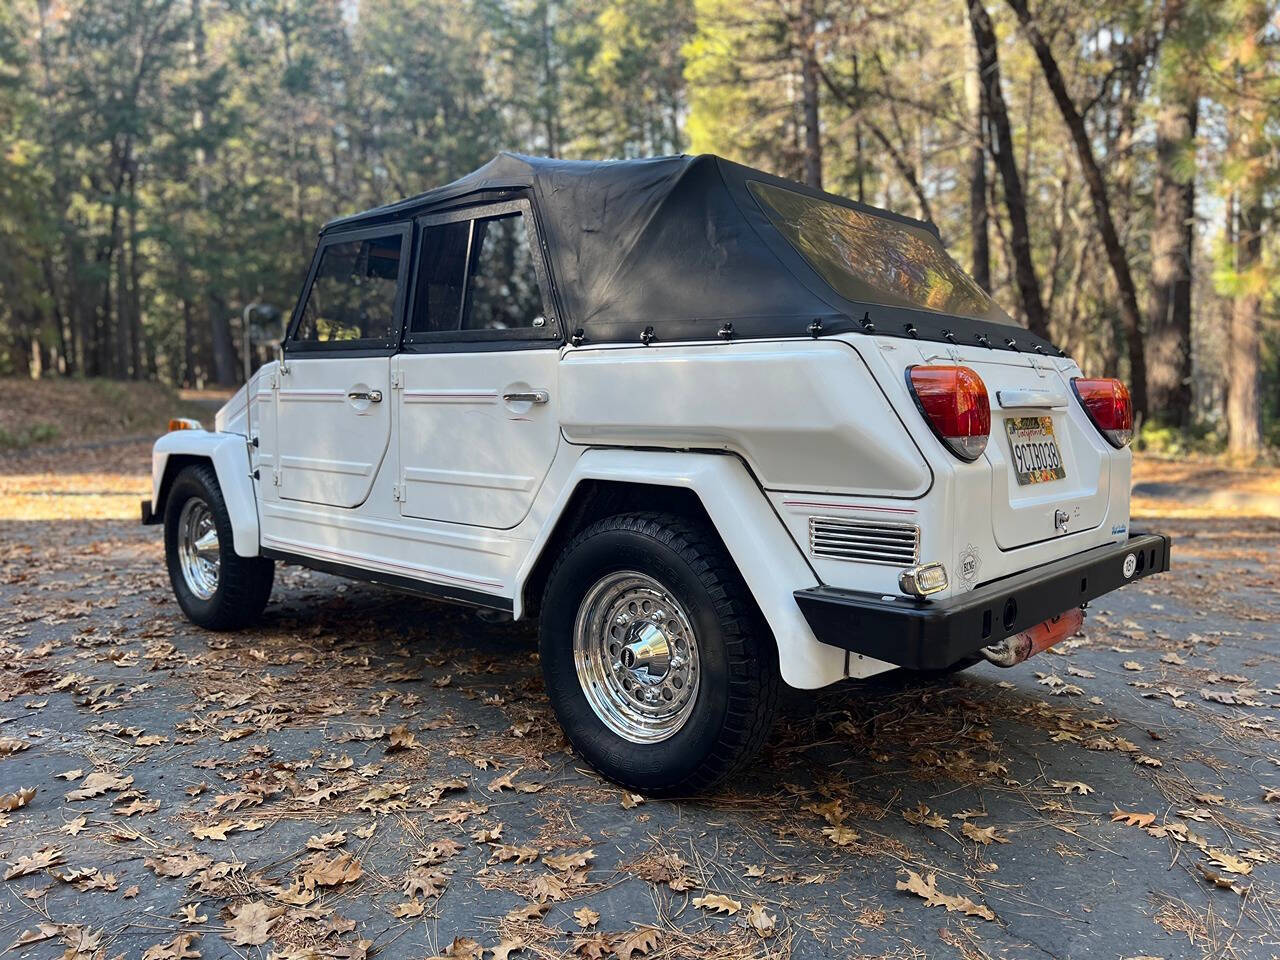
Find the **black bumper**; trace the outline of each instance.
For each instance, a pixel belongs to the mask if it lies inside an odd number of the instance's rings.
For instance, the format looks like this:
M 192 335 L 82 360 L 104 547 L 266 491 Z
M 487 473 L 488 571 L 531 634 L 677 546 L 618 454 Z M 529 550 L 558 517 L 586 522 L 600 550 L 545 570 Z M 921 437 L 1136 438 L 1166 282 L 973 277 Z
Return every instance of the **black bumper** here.
M 1133 534 L 1126 543 L 1104 545 L 987 584 L 953 598 L 934 602 L 819 586 L 794 592 L 796 600 L 818 641 L 911 669 L 943 669 L 973 654 L 981 648 L 1022 631 L 1135 580 L 1170 569 L 1170 538 L 1157 534 Z M 1136 570 L 1129 576 L 1124 575 L 1125 559 L 1133 554 Z
M 152 502 L 149 498 L 141 501 L 141 523 L 144 525 L 154 525 L 161 523 L 161 518 L 153 512 Z

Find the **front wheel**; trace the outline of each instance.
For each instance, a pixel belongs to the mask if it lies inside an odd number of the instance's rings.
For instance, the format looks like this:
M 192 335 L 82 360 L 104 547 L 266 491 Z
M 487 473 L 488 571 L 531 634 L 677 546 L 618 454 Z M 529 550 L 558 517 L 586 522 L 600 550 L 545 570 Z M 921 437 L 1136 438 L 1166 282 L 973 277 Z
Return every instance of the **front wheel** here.
M 232 630 L 248 625 L 259 617 L 269 598 L 273 582 L 274 561 L 260 557 L 241 557 L 234 552 L 230 517 L 213 467 L 206 463 L 184 467 L 174 479 L 165 504 L 164 523 L 167 568 L 175 596 L 186 617 L 199 626 L 216 630 Z
M 542 607 L 540 652 L 546 686 L 561 725 L 575 748 L 602 774 L 629 788 L 653 795 L 696 794 L 736 771 L 758 751 L 771 725 L 779 686 L 776 646 L 739 575 L 714 535 L 706 527 L 675 515 L 638 513 L 604 518 L 578 534 L 566 548 L 549 577 Z

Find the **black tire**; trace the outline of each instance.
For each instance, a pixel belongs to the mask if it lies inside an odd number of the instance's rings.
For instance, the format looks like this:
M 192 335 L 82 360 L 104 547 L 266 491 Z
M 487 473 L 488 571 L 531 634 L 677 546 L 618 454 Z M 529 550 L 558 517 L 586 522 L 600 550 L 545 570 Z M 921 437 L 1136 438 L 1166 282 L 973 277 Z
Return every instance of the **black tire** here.
M 603 518 L 577 534 L 562 552 L 549 576 L 543 598 L 539 644 L 546 687 L 561 726 L 577 751 L 604 776 L 630 789 L 653 796 L 696 795 L 739 770 L 761 747 L 773 721 L 779 686 L 776 645 L 742 579 L 712 531 L 678 514 L 634 513 Z M 590 705 L 575 667 L 574 631 L 579 609 L 596 583 L 619 571 L 635 571 L 653 579 L 684 608 L 696 638 L 700 679 L 689 715 L 674 735 L 655 743 L 634 743 L 610 729 Z
M 173 480 L 165 505 L 164 522 L 166 562 L 170 579 L 177 601 L 187 618 L 197 625 L 213 630 L 235 630 L 252 624 L 259 618 L 270 596 L 274 575 L 274 561 L 260 557 L 241 557 L 234 552 L 230 517 L 212 464 L 202 463 L 184 467 Z M 199 597 L 186 582 L 179 553 L 179 526 L 184 506 L 193 499 L 203 501 L 211 513 L 218 539 L 219 568 L 216 588 L 208 598 Z

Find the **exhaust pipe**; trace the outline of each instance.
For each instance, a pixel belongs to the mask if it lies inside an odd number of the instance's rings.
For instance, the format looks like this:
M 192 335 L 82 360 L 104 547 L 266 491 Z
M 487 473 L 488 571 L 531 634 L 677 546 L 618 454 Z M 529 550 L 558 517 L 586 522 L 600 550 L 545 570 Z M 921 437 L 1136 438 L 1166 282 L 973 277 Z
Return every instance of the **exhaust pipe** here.
M 1076 607 L 1029 629 L 982 648 L 979 652 L 985 659 L 998 666 L 1007 668 L 1015 666 L 1079 631 L 1084 621 L 1084 609 Z

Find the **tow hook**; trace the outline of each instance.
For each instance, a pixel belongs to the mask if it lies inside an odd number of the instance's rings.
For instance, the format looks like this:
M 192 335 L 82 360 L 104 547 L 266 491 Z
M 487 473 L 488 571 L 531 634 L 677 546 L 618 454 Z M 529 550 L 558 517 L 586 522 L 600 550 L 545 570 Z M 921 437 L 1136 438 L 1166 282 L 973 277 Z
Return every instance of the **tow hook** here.
M 1013 667 L 1075 633 L 1081 628 L 1084 618 L 1083 608 L 1076 607 L 1049 619 L 1029 629 L 982 648 L 979 652 L 985 659 L 1000 667 Z

